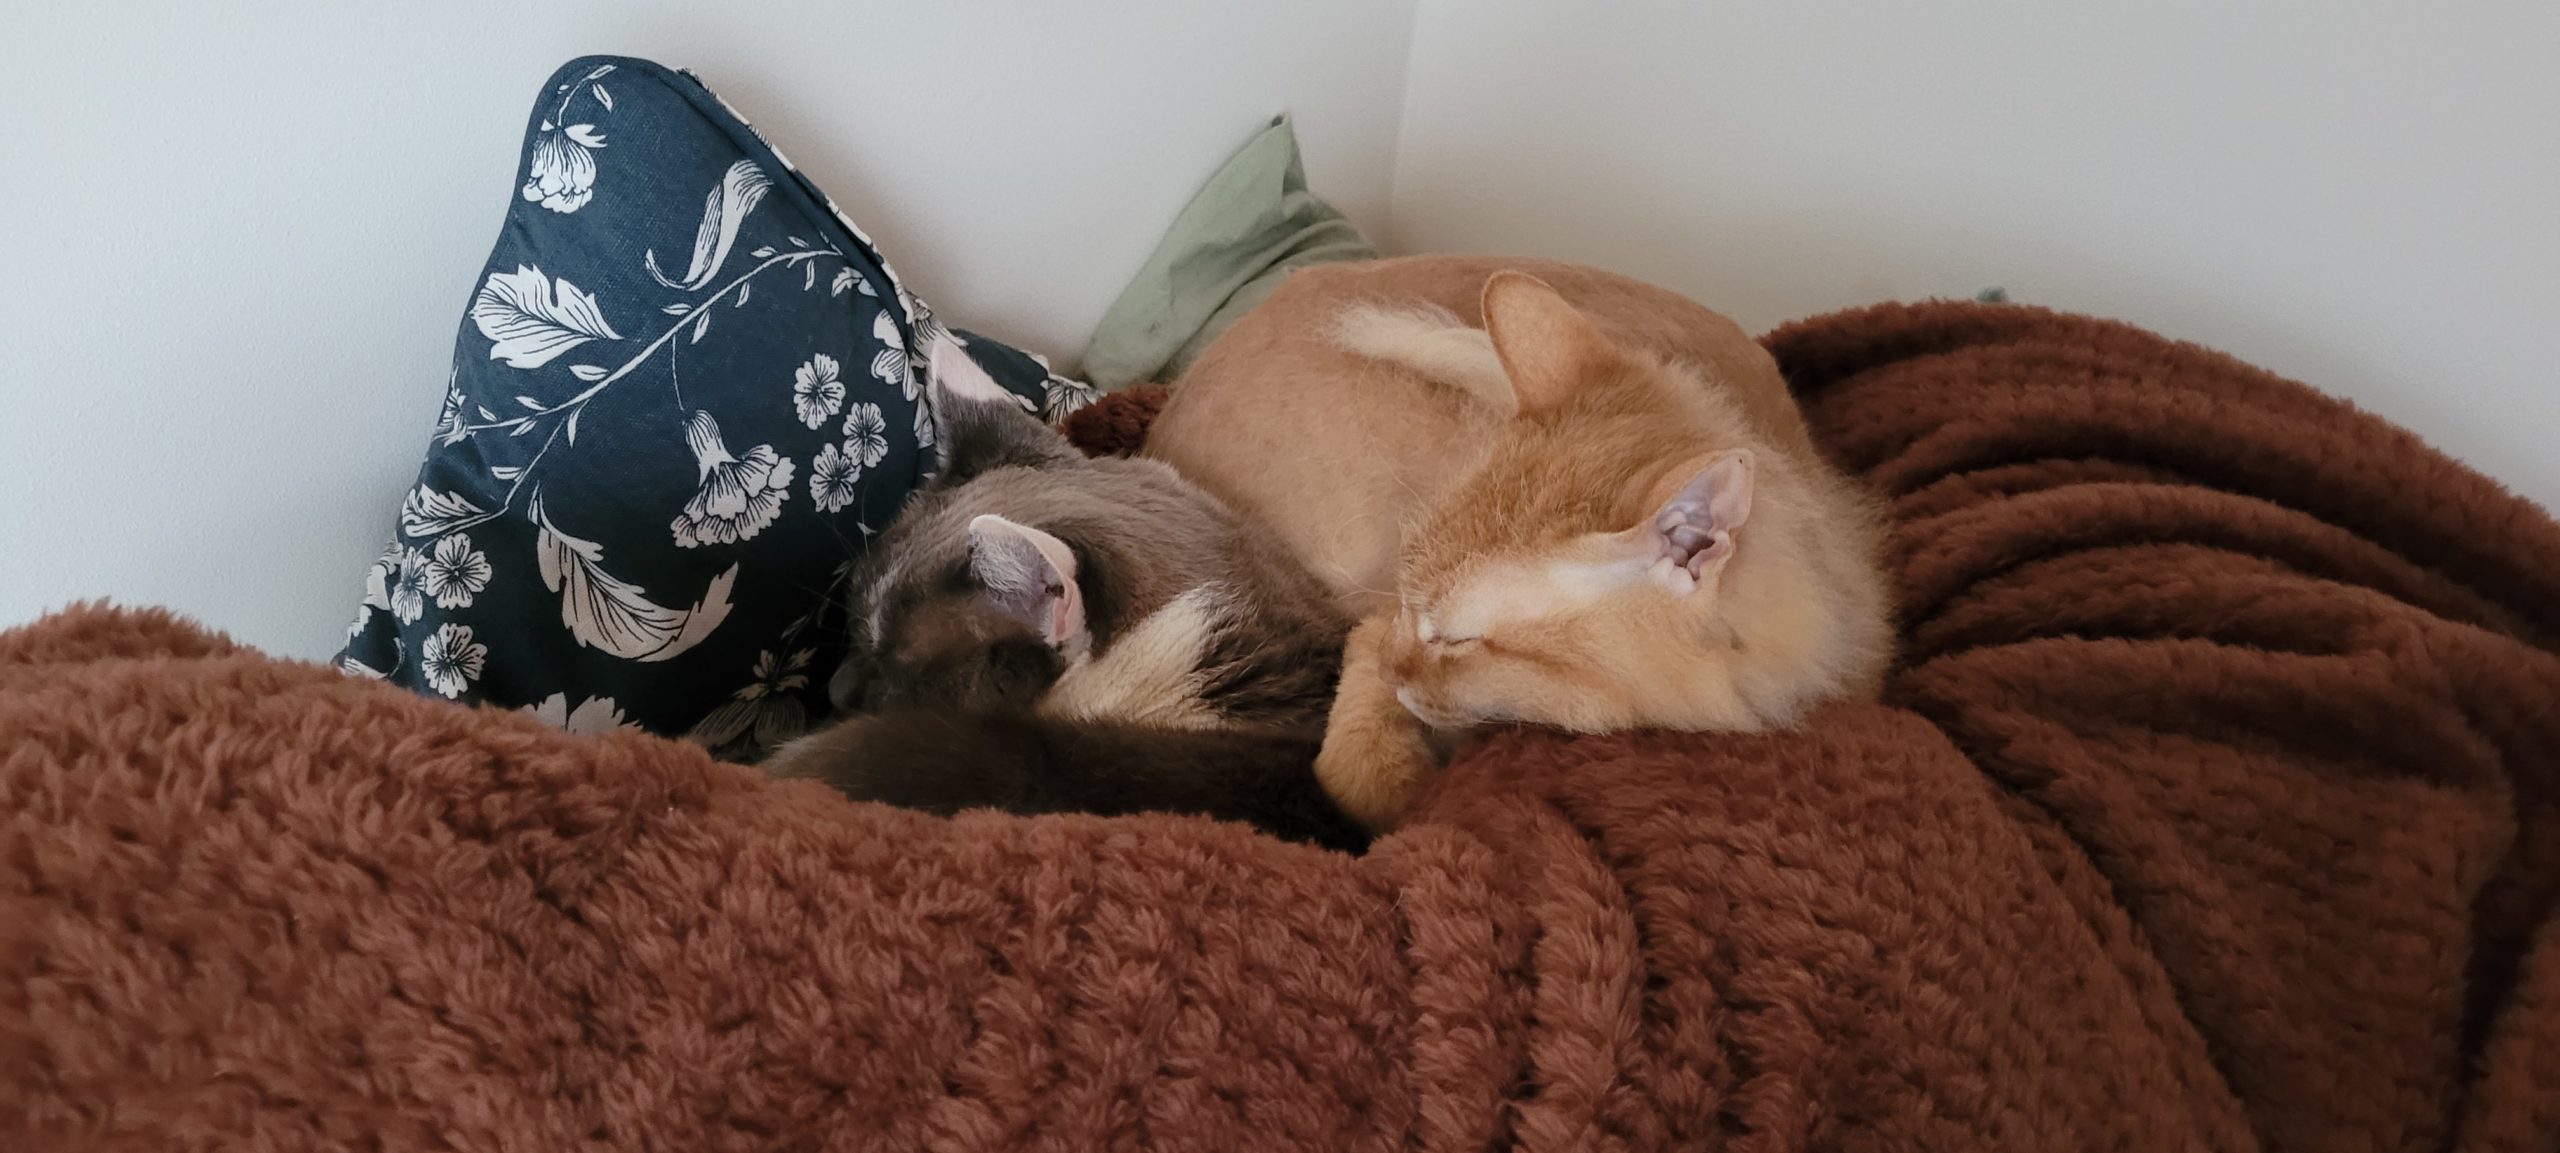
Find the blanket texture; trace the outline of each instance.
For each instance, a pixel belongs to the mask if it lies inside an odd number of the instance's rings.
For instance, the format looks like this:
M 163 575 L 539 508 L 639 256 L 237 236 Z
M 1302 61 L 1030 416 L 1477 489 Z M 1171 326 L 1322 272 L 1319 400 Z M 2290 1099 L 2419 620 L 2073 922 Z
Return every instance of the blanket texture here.
M 0 638 L 0 1149 L 1874 1150 L 2551 1150 L 2560 1129 L 2560 525 L 2398 431 L 2298 385 L 2123 326 L 2011 307 L 1932 305 L 1835 314 L 1770 337 L 1825 447 L 1891 498 L 1908 650 L 1884 704 L 1835 707 L 1798 732 L 1756 737 L 1502 733 L 1464 755 L 1405 828 L 1354 859 L 1187 818 L 923 816 L 850 803 L 650 737 L 576 737 L 261 656 L 157 613 L 85 608 Z

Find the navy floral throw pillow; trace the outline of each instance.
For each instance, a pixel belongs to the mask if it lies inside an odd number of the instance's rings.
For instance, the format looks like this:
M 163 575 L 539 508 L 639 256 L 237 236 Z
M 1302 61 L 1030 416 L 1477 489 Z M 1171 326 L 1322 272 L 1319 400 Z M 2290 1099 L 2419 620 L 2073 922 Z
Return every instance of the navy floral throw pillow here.
M 697 739 L 723 755 L 750 760 L 798 733 L 823 710 L 825 673 L 841 660 L 838 586 L 854 558 L 933 466 L 933 422 L 921 399 L 933 341 L 956 338 L 997 381 L 1054 420 L 1093 398 L 1086 386 L 1051 374 L 1040 359 L 938 322 L 837 207 L 693 76 L 634 59 L 585 57 L 554 75 L 530 115 L 518 194 L 460 327 L 449 385 L 424 466 L 399 506 L 393 542 L 371 567 L 340 667 L 449 699 L 519 708 L 573 731 L 631 727 Z

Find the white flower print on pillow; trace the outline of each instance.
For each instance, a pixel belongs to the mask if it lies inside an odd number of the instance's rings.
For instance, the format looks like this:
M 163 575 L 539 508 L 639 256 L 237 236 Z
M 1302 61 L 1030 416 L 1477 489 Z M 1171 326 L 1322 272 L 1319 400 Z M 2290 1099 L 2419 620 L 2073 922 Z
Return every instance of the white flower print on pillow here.
M 812 501 L 822 512 L 833 513 L 855 503 L 862 467 L 857 456 L 832 443 L 823 446 L 811 461 L 809 487 Z
M 837 413 L 845 400 L 846 387 L 839 377 L 839 364 L 835 358 L 824 353 L 817 353 L 794 372 L 793 394 L 796 413 L 805 426 L 814 430 Z
M 421 643 L 419 651 L 420 670 L 430 688 L 448 698 L 457 697 L 482 675 L 488 655 L 487 648 L 473 639 L 472 628 L 447 621 Z
M 580 124 L 566 130 L 544 134 L 535 149 L 522 190 L 523 197 L 555 212 L 572 213 L 585 205 L 592 197 L 597 168 L 592 149 L 602 147 L 604 140 L 590 125 Z
M 886 421 L 880 406 L 874 403 L 865 402 L 852 405 L 842 426 L 842 432 L 846 439 L 846 453 L 856 459 L 863 468 L 877 467 L 887 454 L 888 448 Z
M 393 573 L 388 599 L 390 609 L 401 625 L 413 624 L 423 616 L 428 597 L 426 570 L 429 558 L 415 547 L 402 548 L 400 559 Z
M 476 594 L 487 588 L 492 576 L 492 569 L 484 553 L 474 548 L 466 533 L 456 532 L 437 540 L 423 567 L 422 588 L 440 608 L 452 609 L 470 606 Z
M 614 107 L 610 93 L 596 81 L 615 70 L 611 64 L 598 67 L 579 80 L 559 87 L 563 99 L 539 127 L 541 136 L 534 149 L 521 192 L 522 197 L 556 213 L 574 213 L 592 199 L 597 170 L 594 151 L 605 147 L 605 138 L 592 123 L 577 123 L 558 128 L 553 118 L 564 117 L 583 89 L 606 114 Z
M 721 439 L 717 423 L 707 411 L 696 411 L 686 426 L 686 439 L 699 464 L 699 488 L 671 524 L 676 544 L 685 548 L 750 540 L 775 520 L 790 491 L 796 467 L 769 445 L 757 444 L 742 457 L 731 454 Z

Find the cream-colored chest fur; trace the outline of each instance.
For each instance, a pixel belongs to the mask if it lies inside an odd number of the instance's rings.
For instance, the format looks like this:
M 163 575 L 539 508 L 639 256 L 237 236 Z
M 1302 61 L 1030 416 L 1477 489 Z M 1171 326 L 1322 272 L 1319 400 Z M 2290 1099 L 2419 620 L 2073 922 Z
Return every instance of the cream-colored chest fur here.
M 1224 599 L 1216 585 L 1203 585 L 1175 598 L 1137 624 L 1101 654 L 1080 657 L 1037 702 L 1040 713 L 1071 720 L 1108 721 L 1184 729 L 1219 728 L 1221 719 L 1200 697 L 1203 679 L 1200 666 Z

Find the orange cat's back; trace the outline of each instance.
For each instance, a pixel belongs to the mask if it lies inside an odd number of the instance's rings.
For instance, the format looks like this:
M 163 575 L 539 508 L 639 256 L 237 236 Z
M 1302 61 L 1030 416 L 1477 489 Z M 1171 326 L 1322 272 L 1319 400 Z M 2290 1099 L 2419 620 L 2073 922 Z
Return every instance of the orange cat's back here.
M 1813 459 L 1811 439 L 1772 357 L 1733 321 L 1675 293 L 1592 268 L 1553 262 L 1481 256 L 1421 256 L 1302 269 L 1210 346 L 1178 383 L 1150 433 L 1147 450 L 1243 513 L 1270 527 L 1358 615 L 1392 604 L 1402 531 L 1472 464 L 1490 428 L 1506 418 L 1458 390 L 1389 361 L 1352 352 L 1340 338 L 1345 315 L 1361 307 L 1443 310 L 1467 326 L 1482 326 L 1480 302 L 1486 280 L 1503 269 L 1527 272 L 1546 282 L 1618 344 L 1694 366 L 1740 410 L 1757 440 L 1778 451 Z

